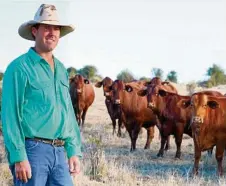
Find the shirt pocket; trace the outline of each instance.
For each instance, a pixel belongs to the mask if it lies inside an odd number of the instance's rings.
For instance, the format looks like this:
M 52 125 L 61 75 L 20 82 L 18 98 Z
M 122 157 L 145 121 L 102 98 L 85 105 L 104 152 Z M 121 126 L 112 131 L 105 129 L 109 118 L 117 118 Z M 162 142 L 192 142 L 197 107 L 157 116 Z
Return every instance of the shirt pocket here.
M 64 80 L 60 80 L 60 87 L 59 96 L 62 98 L 67 98 L 68 100 L 69 96 L 69 82 L 68 82 Z
M 33 81 L 31 82 L 30 83 L 30 96 L 32 99 L 34 101 L 40 104 L 46 105 L 51 103 L 51 99 L 53 99 L 54 87 L 52 82 L 50 81 Z

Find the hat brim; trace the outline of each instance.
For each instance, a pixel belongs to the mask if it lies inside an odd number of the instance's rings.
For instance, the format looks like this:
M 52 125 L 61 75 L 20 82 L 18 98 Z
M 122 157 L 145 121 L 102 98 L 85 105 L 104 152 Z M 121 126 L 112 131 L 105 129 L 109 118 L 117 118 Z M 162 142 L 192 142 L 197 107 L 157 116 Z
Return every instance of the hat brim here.
M 75 29 L 76 28 L 72 25 L 67 25 L 59 24 L 59 22 L 51 21 L 52 22 L 48 21 L 39 22 L 32 20 L 27 22 L 26 22 L 21 25 L 18 30 L 19 35 L 23 38 L 29 40 L 33 41 L 35 40 L 32 34 L 31 29 L 34 25 L 39 24 L 43 24 L 59 26 L 61 27 L 60 32 L 60 37 L 62 37 L 74 31 Z

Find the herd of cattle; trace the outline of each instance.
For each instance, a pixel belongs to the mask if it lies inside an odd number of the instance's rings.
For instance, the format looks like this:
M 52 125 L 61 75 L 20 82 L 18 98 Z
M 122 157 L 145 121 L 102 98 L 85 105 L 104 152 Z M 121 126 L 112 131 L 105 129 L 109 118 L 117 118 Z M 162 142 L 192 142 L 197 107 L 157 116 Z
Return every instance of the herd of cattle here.
M 216 158 L 218 166 L 218 173 L 221 177 L 223 173 L 222 163 L 224 151 L 226 147 L 226 97 L 219 92 L 215 91 L 207 91 L 197 92 L 189 96 L 179 95 L 175 87 L 170 82 L 162 81 L 157 77 L 153 78 L 150 82 L 142 81 L 134 81 L 129 83 L 125 83 L 119 80 L 114 81 L 107 77 L 94 85 L 99 88 L 103 87 L 105 102 L 107 109 L 113 124 L 113 134 L 115 133 L 116 125 L 116 120 L 118 120 L 118 130 L 117 135 L 121 137 L 121 129 L 124 125 L 128 132 L 131 140 L 131 151 L 136 150 L 136 141 L 141 128 L 144 127 L 147 131 L 147 140 L 144 148 L 149 150 L 151 141 L 154 137 L 154 128 L 156 125 L 161 136 L 161 145 L 157 156 L 161 157 L 169 147 L 169 136 L 174 135 L 177 148 L 175 158 L 180 158 L 181 154 L 181 148 L 182 138 L 184 133 L 193 138 L 194 144 L 194 164 L 193 173 L 198 174 L 199 161 L 201 157 L 201 152 L 207 150 L 212 150 L 216 145 Z M 89 107 L 93 102 L 95 96 L 93 87 L 89 81 L 80 75 L 77 75 L 70 79 L 70 92 L 77 120 L 82 130 L 86 114 Z

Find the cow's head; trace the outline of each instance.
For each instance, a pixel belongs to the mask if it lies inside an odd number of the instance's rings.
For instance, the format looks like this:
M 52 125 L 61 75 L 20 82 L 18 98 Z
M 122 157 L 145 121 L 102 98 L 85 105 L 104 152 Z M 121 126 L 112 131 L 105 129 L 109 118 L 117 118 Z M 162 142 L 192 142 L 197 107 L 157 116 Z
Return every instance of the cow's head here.
M 115 80 L 110 88 L 112 95 L 112 100 L 114 104 L 119 105 L 121 104 L 120 97 L 120 96 L 123 92 L 125 90 L 125 86 L 123 82 L 120 80 Z
M 167 96 L 168 92 L 164 89 L 162 85 L 150 85 L 145 88 L 137 92 L 139 93 L 136 93 L 140 96 L 147 96 L 147 101 L 148 105 L 147 106 L 154 111 L 158 111 L 157 112 L 164 110 L 165 107 L 164 102 L 164 97 Z
M 83 75 L 78 74 L 76 75 L 72 78 L 70 80 L 70 93 L 75 94 L 81 95 L 82 94 L 84 90 L 84 86 L 87 84 L 90 84 L 90 81 L 82 76 Z
M 199 123 L 199 124 L 203 123 L 205 118 L 209 116 L 207 115 L 214 110 L 218 108 L 219 108 L 219 104 L 217 100 L 215 100 L 213 96 L 209 96 L 205 94 L 194 94 L 193 96 L 192 94 L 191 100 L 192 118 L 192 123 Z
M 111 96 L 111 85 L 113 84 L 113 80 L 111 78 L 107 77 L 106 77 L 101 81 L 97 82 L 95 85 L 95 87 L 100 88 L 102 85 L 103 87 L 104 96 L 107 98 L 110 98 Z
M 144 85 L 146 86 L 153 85 L 161 85 L 162 81 L 161 78 L 157 77 L 152 78 L 148 83 L 147 81 Z

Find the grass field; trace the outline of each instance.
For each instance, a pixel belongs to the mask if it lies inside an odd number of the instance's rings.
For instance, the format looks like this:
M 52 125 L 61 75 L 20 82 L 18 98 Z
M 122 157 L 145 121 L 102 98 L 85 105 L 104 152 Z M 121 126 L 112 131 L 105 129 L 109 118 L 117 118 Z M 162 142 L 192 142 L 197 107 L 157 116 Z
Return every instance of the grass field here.
M 156 155 L 159 149 L 160 143 L 158 136 L 158 131 L 156 128 L 155 137 L 151 145 L 151 150 L 145 150 L 143 149 L 146 139 L 146 131 L 144 130 L 139 136 L 137 143 L 137 150 L 131 154 L 130 149 L 130 140 L 127 132 L 123 131 L 123 137 L 121 138 L 112 135 L 112 126 L 105 107 L 102 90 L 96 89 L 96 98 L 93 105 L 88 112 L 87 118 L 83 134 L 82 135 L 83 147 L 82 172 L 74 180 L 75 186 L 142 186 L 161 185 L 159 186 L 174 185 L 226 185 L 225 177 L 219 179 L 216 175 L 216 163 L 214 153 L 212 157 L 208 157 L 206 152 L 203 153 L 200 164 L 200 173 L 198 177 L 193 177 L 190 175 L 193 165 L 193 143 L 192 139 L 185 135 L 182 144 L 182 155 L 180 160 L 174 158 L 176 149 L 173 137 L 171 137 L 171 149 L 167 152 L 163 158 L 157 158 Z M 12 178 L 8 169 L 8 166 L 3 159 L 3 163 L 0 164 L 0 186 L 12 185 Z M 224 162 L 224 169 L 226 169 L 226 165 Z M 1 154 L 3 154 L 3 150 L 1 150 Z

